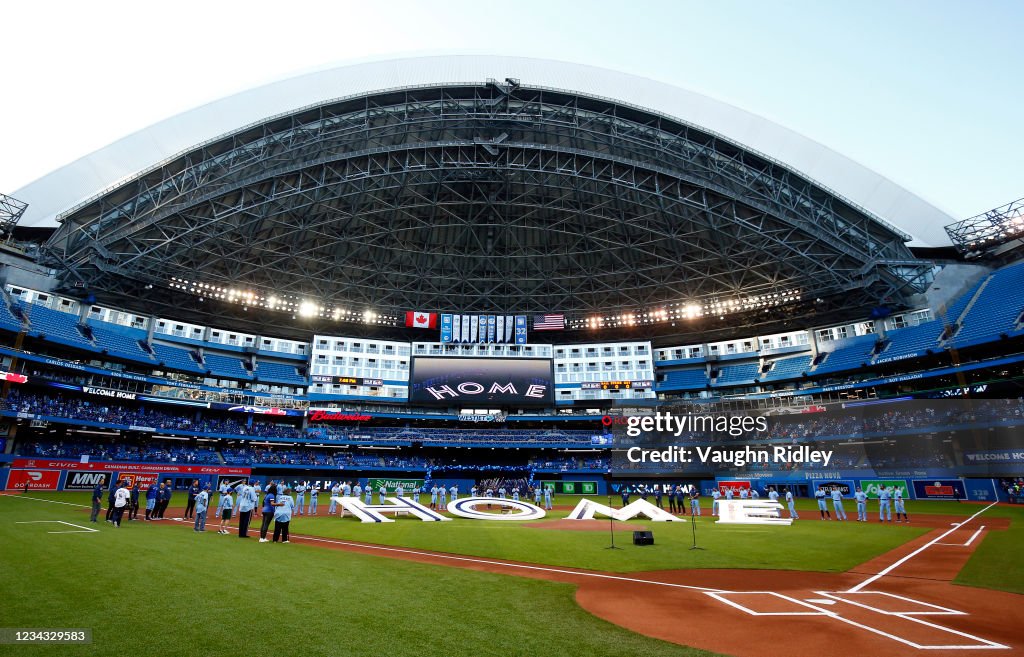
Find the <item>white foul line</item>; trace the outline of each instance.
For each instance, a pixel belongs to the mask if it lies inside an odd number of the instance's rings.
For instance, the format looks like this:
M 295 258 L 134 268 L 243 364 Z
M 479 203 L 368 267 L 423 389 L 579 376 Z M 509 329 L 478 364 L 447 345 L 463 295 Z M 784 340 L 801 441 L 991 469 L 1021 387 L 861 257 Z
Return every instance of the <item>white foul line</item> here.
M 0 493 L 0 495 L 14 499 L 24 499 L 44 502 L 86 508 L 90 508 L 89 505 L 78 504 L 32 497 L 21 494 Z
M 963 546 L 970 546 L 973 541 L 980 535 L 985 528 L 985 525 L 982 525 L 971 537 Z
M 53 534 L 78 533 L 84 533 L 99 532 L 99 530 L 82 526 L 67 522 L 58 520 L 40 520 L 38 521 L 16 521 L 15 524 L 29 524 L 52 523 L 62 524 L 78 528 L 75 530 L 51 531 L 46 533 Z
M 994 502 L 961 523 L 958 524 L 947 531 L 916 550 L 900 559 L 880 572 L 870 577 L 846 592 L 853 593 L 876 581 L 891 572 L 904 563 L 933 545 L 937 543 L 950 534 L 959 529 L 998 503 Z

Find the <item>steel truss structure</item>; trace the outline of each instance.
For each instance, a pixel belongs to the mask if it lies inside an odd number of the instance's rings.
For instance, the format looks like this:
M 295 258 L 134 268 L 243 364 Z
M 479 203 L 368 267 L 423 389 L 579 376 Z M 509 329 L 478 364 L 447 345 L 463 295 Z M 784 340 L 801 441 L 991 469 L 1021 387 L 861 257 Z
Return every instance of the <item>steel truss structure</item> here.
M 1024 197 L 1015 201 L 967 219 L 945 226 L 946 231 L 957 250 L 969 257 L 979 257 L 987 253 L 998 251 L 998 247 L 1013 241 L 1019 242 L 1024 239 Z
M 45 247 L 46 259 L 59 270 L 63 290 L 90 290 L 100 301 L 151 312 L 169 297 L 168 282 L 175 277 L 268 295 L 293 295 L 325 306 L 393 313 L 414 309 L 473 313 L 564 312 L 569 320 L 663 307 L 794 293 L 826 310 L 860 312 L 882 301 L 895 308 L 926 286 L 931 267 L 910 254 L 908 236 L 792 170 L 700 128 L 628 104 L 562 90 L 532 88 L 510 81 L 400 89 L 340 99 L 248 126 L 160 164 L 68 212 Z
M 29 205 L 7 195 L 0 193 L 0 238 L 9 238 L 12 234 L 18 222 Z

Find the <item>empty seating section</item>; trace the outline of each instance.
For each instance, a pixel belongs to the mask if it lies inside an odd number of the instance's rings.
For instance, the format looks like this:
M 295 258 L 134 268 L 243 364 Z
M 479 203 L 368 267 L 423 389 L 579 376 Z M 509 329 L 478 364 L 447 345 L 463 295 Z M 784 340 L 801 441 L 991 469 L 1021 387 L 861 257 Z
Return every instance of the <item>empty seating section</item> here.
M 308 383 L 305 378 L 299 375 L 296 366 L 292 365 L 266 361 L 257 361 L 256 366 L 256 376 L 261 381 L 266 381 L 284 383 L 294 385 L 307 385 Z
M 886 335 L 891 344 L 877 356 L 876 362 L 881 362 L 924 355 L 928 349 L 939 350 L 938 341 L 944 329 L 945 323 L 941 320 L 931 320 L 912 327 L 908 327 L 892 331 Z
M 189 350 L 153 342 L 152 347 L 156 355 L 157 360 L 169 369 L 186 372 L 197 373 L 205 373 L 205 369 L 201 367 L 191 355 Z
M 213 353 L 206 352 L 203 357 L 204 362 L 206 363 L 207 369 L 212 375 L 225 378 L 236 379 L 249 379 L 253 378 L 252 373 L 246 369 L 241 359 Z
M 703 389 L 708 385 L 709 381 L 705 368 L 698 368 L 696 369 L 687 369 L 670 371 L 665 373 L 663 381 L 658 386 L 659 389 L 677 389 L 681 390 L 692 389 Z
M 753 383 L 759 372 L 759 363 L 755 360 L 754 362 L 731 365 L 721 367 L 714 385 L 731 385 L 745 383 Z
M 105 327 L 101 322 L 92 322 L 89 326 L 96 344 L 110 355 L 127 359 L 146 362 L 151 360 L 150 356 L 139 344 L 140 339 L 144 340 L 146 336 L 145 332 L 138 329 L 133 329 L 126 327 L 119 327 L 115 329 Z
M 859 368 L 871 359 L 871 353 L 877 341 L 877 336 L 873 334 L 867 334 L 840 341 L 833 350 L 829 351 L 823 361 L 813 370 L 813 374 L 829 373 Z
M 1024 294 L 1020 293 L 1024 285 L 1024 262 L 1005 268 L 994 273 L 963 320 L 960 329 L 949 342 L 950 346 L 963 347 L 997 339 L 1002 332 L 1009 335 L 1018 333 L 1017 322 L 1024 307 Z
M 774 365 L 766 374 L 761 377 L 761 381 L 774 381 L 783 380 L 801 377 L 810 367 L 812 356 L 808 354 L 798 356 L 774 360 Z
M 16 332 L 18 332 L 22 329 L 21 321 L 12 311 L 8 306 L 6 300 L 0 297 L 0 328 Z
M 35 304 L 28 304 L 22 307 L 28 315 L 32 330 L 44 334 L 48 340 L 85 348 L 91 351 L 96 351 L 95 345 L 83 336 L 78 327 L 78 317 L 72 314 L 54 310 Z

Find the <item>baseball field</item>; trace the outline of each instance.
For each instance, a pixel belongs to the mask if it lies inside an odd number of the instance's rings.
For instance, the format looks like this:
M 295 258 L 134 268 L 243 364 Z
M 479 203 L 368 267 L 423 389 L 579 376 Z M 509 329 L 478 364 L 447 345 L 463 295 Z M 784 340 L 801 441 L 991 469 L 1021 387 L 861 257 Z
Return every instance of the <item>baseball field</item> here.
M 282 545 L 218 534 L 211 516 L 205 534 L 196 534 L 173 505 L 163 522 L 125 522 L 122 528 L 88 521 L 88 493 L 0 494 L 0 594 L 4 598 L 3 628 L 90 628 L 91 645 L 0 645 L 0 655 L 216 655 L 220 654 L 387 655 L 410 653 L 451 656 L 524 655 L 843 655 L 962 654 L 962 650 L 1024 651 L 1024 570 L 1019 565 L 1024 536 L 1024 507 L 945 502 L 907 502 L 910 524 L 878 523 L 875 506 L 869 523 L 820 521 L 813 500 L 800 500 L 801 519 L 786 528 L 717 525 L 707 511 L 697 522 L 657 523 L 641 519 L 612 523 L 617 549 L 612 551 L 608 520 L 564 520 L 578 498 L 558 498 L 555 511 L 537 522 L 465 520 L 431 523 L 403 517 L 390 524 L 363 524 L 350 517 L 309 516 L 293 519 L 291 544 Z M 631 532 L 642 527 L 654 531 L 653 546 L 633 546 Z

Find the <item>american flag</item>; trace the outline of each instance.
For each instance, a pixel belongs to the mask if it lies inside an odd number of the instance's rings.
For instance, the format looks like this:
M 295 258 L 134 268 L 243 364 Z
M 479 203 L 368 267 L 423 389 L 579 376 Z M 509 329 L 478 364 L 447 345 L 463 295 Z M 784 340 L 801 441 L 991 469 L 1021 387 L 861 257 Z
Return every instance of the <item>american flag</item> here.
M 560 314 L 547 314 L 543 315 L 534 315 L 533 328 L 535 331 L 548 330 L 564 330 L 565 324 L 564 315 Z

